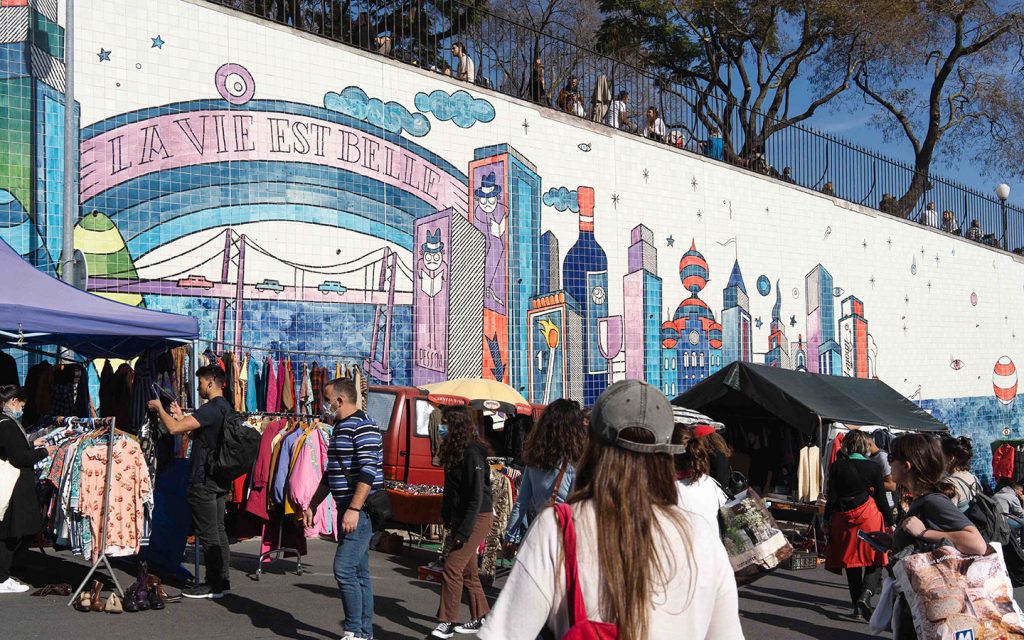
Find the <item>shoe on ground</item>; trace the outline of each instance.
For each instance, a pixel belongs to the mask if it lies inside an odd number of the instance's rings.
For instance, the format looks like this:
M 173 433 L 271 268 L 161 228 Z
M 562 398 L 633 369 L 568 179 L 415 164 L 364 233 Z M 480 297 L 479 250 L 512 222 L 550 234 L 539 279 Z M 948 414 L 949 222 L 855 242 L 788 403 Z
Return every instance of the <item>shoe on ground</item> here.
M 469 622 L 457 625 L 454 628 L 455 634 L 475 635 L 479 632 L 484 622 L 484 618 L 480 618 Z
M 223 590 L 215 590 L 209 585 L 204 583 L 195 587 L 187 588 L 182 590 L 182 596 L 186 598 L 195 599 L 218 599 L 222 598 L 224 594 Z
M 30 587 L 17 581 L 12 578 L 9 578 L 0 584 L 0 594 L 7 593 L 21 593 L 29 591 Z
M 349 631 L 346 631 L 343 636 L 341 636 L 340 640 L 368 640 L 361 636 L 357 635 L 353 632 Z
M 431 633 L 429 637 L 431 638 L 450 639 L 455 635 L 455 623 L 451 622 L 440 622 L 437 626 Z

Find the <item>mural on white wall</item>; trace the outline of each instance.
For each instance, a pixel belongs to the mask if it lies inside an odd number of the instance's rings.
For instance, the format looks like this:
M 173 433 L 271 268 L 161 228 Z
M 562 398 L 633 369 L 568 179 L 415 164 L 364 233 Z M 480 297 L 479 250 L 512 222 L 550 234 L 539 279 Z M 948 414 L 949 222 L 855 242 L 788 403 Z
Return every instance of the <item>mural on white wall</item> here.
M 998 303 L 1004 282 L 1019 294 L 1024 272 L 1003 256 L 986 272 L 993 252 L 919 228 L 837 207 L 831 199 L 641 140 L 545 117 L 535 106 L 514 102 L 434 74 L 375 59 L 185 2 L 113 2 L 127 15 L 153 14 L 169 25 L 216 19 L 243 47 L 205 41 L 196 33 L 125 23 L 103 24 L 103 15 L 82 15 L 78 83 L 82 115 L 79 180 L 82 212 L 75 241 L 89 259 L 91 291 L 125 302 L 192 314 L 213 346 L 301 351 L 363 364 L 373 382 L 417 385 L 465 375 L 507 381 L 537 403 L 564 395 L 590 402 L 615 378 L 642 377 L 674 396 L 737 359 L 823 374 L 881 378 L 956 425 L 967 412 L 986 413 L 1017 430 L 1014 320 Z M 52 263 L 60 232 L 37 215 L 32 193 L 48 192 L 59 174 L 37 170 L 35 190 L 0 161 L 0 236 L 41 266 Z M 30 129 L 55 111 L 40 100 L 8 124 L 34 136 L 28 163 L 46 164 L 47 132 Z M 56 87 L 14 66 L 0 74 L 0 94 L 10 96 L 33 82 L 42 94 Z M 939 335 L 955 332 L 964 349 L 947 357 L 933 348 Z

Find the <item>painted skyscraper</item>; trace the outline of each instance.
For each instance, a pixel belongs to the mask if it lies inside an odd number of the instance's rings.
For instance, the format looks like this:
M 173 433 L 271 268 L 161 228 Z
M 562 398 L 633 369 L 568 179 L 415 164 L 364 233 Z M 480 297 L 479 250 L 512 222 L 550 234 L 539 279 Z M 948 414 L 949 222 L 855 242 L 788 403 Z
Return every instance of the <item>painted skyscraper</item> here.
M 722 353 L 722 362 L 723 366 L 735 361 L 752 361 L 752 322 L 749 310 L 749 299 L 738 261 L 734 265 L 727 284 L 723 291 L 724 306 L 722 313 L 723 346 Z
M 707 284 L 709 277 L 708 263 L 692 241 L 690 249 L 680 258 L 679 275 L 685 289 L 690 292 L 690 296 L 681 302 L 674 315 L 673 322 L 678 335 L 676 347 L 676 365 L 679 393 L 683 392 L 720 369 L 722 365 L 722 326 L 717 322 L 711 309 L 698 295 Z
M 623 278 L 626 374 L 626 378 L 644 380 L 660 389 L 662 367 L 660 361 L 661 352 L 660 337 L 660 320 L 662 297 L 662 280 L 657 274 L 657 251 L 653 244 L 654 240 L 653 231 L 642 225 L 638 225 L 631 230 L 631 244 L 628 251 L 628 263 L 629 273 Z
M 583 375 L 582 352 L 579 347 L 583 332 L 583 322 L 578 305 L 566 291 L 554 291 L 532 299 L 528 319 L 530 354 L 529 398 L 531 402 L 546 404 L 560 398 L 579 399 L 583 393 Z
M 559 252 L 559 243 L 557 238 L 551 231 L 547 231 L 540 237 L 540 257 L 537 288 L 539 292 L 557 291 L 561 285 L 561 275 Z
M 805 279 L 807 326 L 808 333 L 806 346 L 808 371 L 816 373 L 837 374 L 841 367 L 841 355 L 835 339 L 835 307 L 833 299 L 833 279 L 831 274 L 819 263 L 807 275 Z
M 579 209 L 579 237 L 575 245 L 568 251 L 563 266 L 564 289 L 578 302 L 584 321 L 585 338 L 583 352 L 584 389 L 583 400 L 586 405 L 592 405 L 608 384 L 609 363 L 601 353 L 599 342 L 598 319 L 608 315 L 608 271 L 606 254 L 594 236 L 594 190 L 590 187 L 580 186 L 577 190 Z
M 540 178 L 534 165 L 508 144 L 501 144 L 475 150 L 469 173 L 470 220 L 486 237 L 482 357 L 482 376 L 506 382 L 518 389 L 528 385 L 529 372 L 526 318 L 532 297 L 537 294 L 540 253 Z
M 775 287 L 776 293 L 776 301 L 773 307 L 769 339 L 769 350 L 765 356 L 765 365 L 791 370 L 792 366 L 789 351 L 789 345 L 785 333 L 784 324 L 781 320 L 781 291 L 778 280 Z
M 865 378 L 869 377 L 869 346 L 868 323 L 864 315 L 864 305 L 862 301 L 854 296 L 850 296 L 842 301 L 842 316 L 839 321 L 840 345 L 842 352 L 842 375 L 852 377 Z

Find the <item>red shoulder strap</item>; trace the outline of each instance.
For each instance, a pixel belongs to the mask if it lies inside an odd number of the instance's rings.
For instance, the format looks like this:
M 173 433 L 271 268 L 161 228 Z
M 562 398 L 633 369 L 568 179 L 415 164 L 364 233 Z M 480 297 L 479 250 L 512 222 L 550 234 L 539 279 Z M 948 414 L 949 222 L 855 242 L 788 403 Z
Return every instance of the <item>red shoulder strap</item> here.
M 565 553 L 565 567 L 567 596 L 570 600 L 571 604 L 568 608 L 570 620 L 570 629 L 578 623 L 588 620 L 586 608 L 579 581 L 579 571 L 577 561 L 577 546 L 576 531 L 571 506 L 563 502 L 553 505 L 563 530 L 563 542 Z

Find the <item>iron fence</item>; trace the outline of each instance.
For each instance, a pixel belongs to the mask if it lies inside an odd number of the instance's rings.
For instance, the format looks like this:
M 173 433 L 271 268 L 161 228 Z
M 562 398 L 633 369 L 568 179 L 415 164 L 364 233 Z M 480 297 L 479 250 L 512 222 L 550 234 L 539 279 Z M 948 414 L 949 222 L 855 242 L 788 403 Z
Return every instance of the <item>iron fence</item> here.
M 733 100 L 706 93 L 694 86 L 668 81 L 630 63 L 595 52 L 571 33 L 549 34 L 519 23 L 513 15 L 503 15 L 456 0 L 398 0 L 376 3 L 365 0 L 205 0 L 215 4 L 269 20 L 442 74 L 608 125 L 607 111 L 620 92 L 628 92 L 626 118 L 618 128 L 864 206 L 940 228 L 1024 256 L 1024 210 L 955 181 L 931 173 L 916 182 L 924 186 L 904 198 L 920 174 L 908 163 L 875 152 L 847 140 L 800 125 L 782 125 L 764 115 L 740 108 Z M 473 78 L 458 78 L 466 68 L 453 53 L 453 44 L 464 43 L 475 68 Z M 647 111 L 653 106 L 664 126 L 650 126 Z M 564 100 L 571 78 L 578 80 L 573 100 Z

